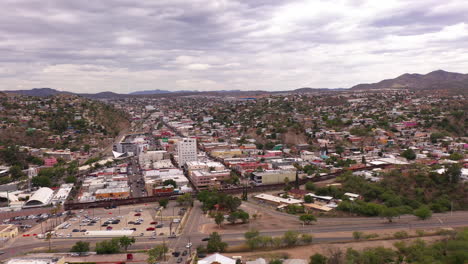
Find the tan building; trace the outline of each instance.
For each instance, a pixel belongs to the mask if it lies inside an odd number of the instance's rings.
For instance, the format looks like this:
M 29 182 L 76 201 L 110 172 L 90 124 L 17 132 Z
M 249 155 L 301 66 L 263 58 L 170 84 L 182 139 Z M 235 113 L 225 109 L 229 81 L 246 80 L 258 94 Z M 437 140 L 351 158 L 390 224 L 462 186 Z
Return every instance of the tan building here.
M 14 237 L 18 235 L 18 230 L 17 226 L 13 225 L 9 224 L 11 225 L 0 225 L 0 238 L 5 239 L 9 239 Z
M 296 177 L 296 172 L 291 170 L 266 170 L 268 171 L 260 172 L 253 172 L 252 175 L 252 179 L 258 184 L 273 184 L 284 183 L 286 178 L 287 178 L 289 182 L 294 182 Z
M 130 189 L 127 187 L 116 187 L 118 188 L 113 188 L 101 189 L 97 190 L 95 194 L 96 200 L 115 199 L 122 199 L 129 198 L 130 196 Z

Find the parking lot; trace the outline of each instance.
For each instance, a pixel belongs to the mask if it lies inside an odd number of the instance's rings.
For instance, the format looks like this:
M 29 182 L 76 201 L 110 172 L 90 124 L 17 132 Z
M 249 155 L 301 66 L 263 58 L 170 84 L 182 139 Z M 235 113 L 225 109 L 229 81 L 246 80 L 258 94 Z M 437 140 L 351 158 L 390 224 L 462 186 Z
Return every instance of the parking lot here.
M 180 207 L 175 206 L 175 203 L 171 203 L 166 209 L 160 207 L 156 202 L 152 204 L 129 206 L 122 206 L 119 208 L 103 209 L 103 208 L 84 210 L 80 210 L 74 211 L 75 215 L 66 221 L 63 226 L 56 229 L 56 237 L 67 237 L 71 238 L 84 237 L 91 237 L 94 235 L 89 231 L 124 230 L 133 230 L 132 236 L 139 237 L 145 237 L 170 236 L 170 230 L 174 233 L 178 226 L 184 210 Z M 115 236 L 114 232 L 109 232 L 110 236 Z

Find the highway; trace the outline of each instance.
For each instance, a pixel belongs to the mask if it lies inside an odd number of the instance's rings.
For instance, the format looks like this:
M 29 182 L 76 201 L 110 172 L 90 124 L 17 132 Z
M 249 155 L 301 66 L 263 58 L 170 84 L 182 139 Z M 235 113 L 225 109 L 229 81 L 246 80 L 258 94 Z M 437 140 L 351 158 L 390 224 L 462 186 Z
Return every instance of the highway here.
M 413 216 L 407 215 L 403 216 L 399 219 L 395 219 L 393 223 L 389 223 L 385 220 L 377 217 L 325 218 L 320 218 L 316 224 L 305 226 L 299 225 L 293 230 L 303 233 L 320 234 L 320 237 L 314 238 L 314 242 L 334 242 L 352 239 L 351 234 L 336 236 L 331 234 L 338 232 L 351 232 L 355 231 L 376 232 L 392 229 L 423 229 L 443 228 L 468 226 L 468 212 L 453 212 L 455 213 L 434 214 L 432 218 L 424 221 L 418 220 Z M 158 237 L 154 240 L 149 237 L 136 237 L 137 242 L 130 249 L 135 250 L 152 248 L 155 245 L 165 242 L 168 247 L 174 251 L 183 251 L 188 241 L 193 243 L 192 250 L 194 250 L 197 246 L 207 242 L 202 242 L 201 239 L 209 235 L 200 232 L 200 227 L 204 224 L 211 222 L 213 220 L 205 218 L 197 201 L 194 206 L 190 211 L 189 218 L 180 236 L 176 238 L 172 239 L 165 237 Z M 11 246 L 1 250 L 6 253 L 0 256 L 0 260 L 4 260 L 13 256 L 20 255 L 38 248 L 46 249 L 49 242 L 35 238 L 28 238 L 18 237 Z M 60 238 L 52 239 L 51 246 L 56 250 L 63 251 L 67 251 L 79 240 L 91 242 L 93 248 L 95 243 L 109 238 L 87 238 L 85 237 L 81 239 L 71 238 Z M 237 245 L 244 242 L 243 234 L 248 230 L 238 231 L 233 231 L 225 230 L 222 234 L 222 239 L 230 245 Z M 263 235 L 272 236 L 280 236 L 288 229 L 276 229 L 274 230 L 266 230 L 259 232 Z M 168 263 L 174 263 L 175 258 L 171 257 Z M 297 222 L 297 217 L 291 216 L 291 221 L 296 220 Z

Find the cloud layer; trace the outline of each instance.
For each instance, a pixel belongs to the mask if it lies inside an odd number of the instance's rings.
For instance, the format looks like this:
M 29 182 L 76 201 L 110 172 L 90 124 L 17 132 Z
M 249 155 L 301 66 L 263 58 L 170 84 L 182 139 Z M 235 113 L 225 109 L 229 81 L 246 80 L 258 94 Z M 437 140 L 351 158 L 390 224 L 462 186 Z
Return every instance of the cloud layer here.
M 410 72 L 424 73 L 437 69 L 466 72 L 468 65 L 468 2 L 463 0 L 390 0 L 386 1 L 364 0 L 314 0 L 310 1 L 250 0 L 239 1 L 219 0 L 168 0 L 146 1 L 123 0 L 85 1 L 2 0 L 0 22 L 0 90 L 48 87 L 62 90 L 84 92 L 112 91 L 122 93 L 148 89 L 195 90 L 239 89 L 287 90 L 302 87 L 330 88 L 347 87 L 363 82 L 372 82 Z

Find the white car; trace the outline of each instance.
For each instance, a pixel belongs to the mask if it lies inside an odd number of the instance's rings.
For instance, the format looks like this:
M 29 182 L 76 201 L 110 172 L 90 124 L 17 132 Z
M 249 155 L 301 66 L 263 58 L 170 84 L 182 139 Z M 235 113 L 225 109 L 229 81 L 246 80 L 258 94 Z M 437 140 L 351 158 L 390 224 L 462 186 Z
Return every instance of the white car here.
M 188 248 L 192 247 L 192 243 L 190 241 L 188 244 L 187 242 L 186 248 Z

